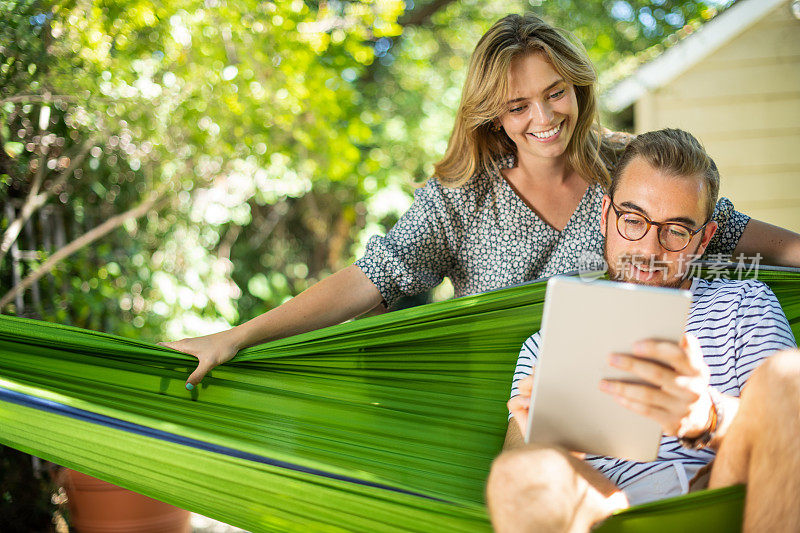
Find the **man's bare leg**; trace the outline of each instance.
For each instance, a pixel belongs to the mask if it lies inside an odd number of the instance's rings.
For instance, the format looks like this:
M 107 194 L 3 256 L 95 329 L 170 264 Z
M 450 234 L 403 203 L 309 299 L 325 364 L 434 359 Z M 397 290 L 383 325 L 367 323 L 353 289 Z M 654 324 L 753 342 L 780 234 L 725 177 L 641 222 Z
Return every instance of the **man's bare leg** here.
M 767 359 L 751 376 L 742 393 L 739 411 L 728 430 L 713 467 L 709 487 L 714 488 L 741 483 L 747 483 L 747 490 L 743 531 L 800 532 L 800 445 L 797 440 L 800 435 L 800 351 L 782 351 Z
M 566 532 L 586 532 L 595 523 L 605 518 L 615 511 L 628 507 L 627 498 L 616 486 L 599 472 L 562 449 L 529 445 L 503 453 L 494 461 L 487 484 L 487 502 L 494 530 L 498 533 L 515 533 L 532 531 L 545 533 Z

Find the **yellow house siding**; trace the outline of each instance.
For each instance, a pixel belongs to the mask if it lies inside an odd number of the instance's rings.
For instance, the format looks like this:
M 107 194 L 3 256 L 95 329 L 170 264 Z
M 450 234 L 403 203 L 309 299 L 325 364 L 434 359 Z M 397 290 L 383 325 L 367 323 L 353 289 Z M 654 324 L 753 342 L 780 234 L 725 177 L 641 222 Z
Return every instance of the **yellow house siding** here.
M 635 104 L 635 128 L 639 132 L 666 127 L 679 127 L 691 132 L 701 140 L 720 168 L 722 179 L 721 194 L 732 199 L 738 209 L 754 217 L 800 232 L 800 22 L 791 15 L 789 2 L 785 2 L 704 60 L 695 65 L 667 85 L 643 96 Z

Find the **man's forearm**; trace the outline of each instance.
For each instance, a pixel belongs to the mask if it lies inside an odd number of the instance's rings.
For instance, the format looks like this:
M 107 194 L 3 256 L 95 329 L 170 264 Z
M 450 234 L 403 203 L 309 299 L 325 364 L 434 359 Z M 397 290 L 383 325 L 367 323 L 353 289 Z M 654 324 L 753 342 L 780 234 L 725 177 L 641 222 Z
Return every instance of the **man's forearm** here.
M 358 267 L 352 265 L 324 279 L 282 305 L 231 329 L 229 333 L 238 349 L 340 323 L 360 315 L 373 308 L 383 300 L 377 288 Z

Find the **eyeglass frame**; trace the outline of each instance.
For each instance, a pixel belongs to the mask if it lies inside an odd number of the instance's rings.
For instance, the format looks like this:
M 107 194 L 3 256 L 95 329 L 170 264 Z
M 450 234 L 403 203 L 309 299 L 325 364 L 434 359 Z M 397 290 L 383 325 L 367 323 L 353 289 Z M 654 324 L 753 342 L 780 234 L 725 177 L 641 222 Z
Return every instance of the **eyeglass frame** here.
M 704 230 L 711 220 L 710 218 L 698 228 L 693 230 L 684 224 L 676 222 L 654 222 L 645 215 L 634 211 L 629 211 L 618 209 L 612 198 L 610 198 L 610 204 L 614 211 L 617 218 L 615 226 L 619 235 L 625 239 L 632 242 L 638 241 L 644 238 L 649 232 L 652 226 L 658 227 L 657 236 L 659 244 L 665 249 L 671 252 L 679 252 L 687 248 L 694 236 Z M 684 246 L 676 250 L 669 249 L 662 241 L 661 232 L 661 227 L 673 225 L 683 228 L 689 232 L 689 238 Z M 637 239 L 632 239 L 623 234 L 619 227 L 619 222 L 623 214 L 631 214 L 641 217 L 646 222 L 647 226 L 642 236 Z

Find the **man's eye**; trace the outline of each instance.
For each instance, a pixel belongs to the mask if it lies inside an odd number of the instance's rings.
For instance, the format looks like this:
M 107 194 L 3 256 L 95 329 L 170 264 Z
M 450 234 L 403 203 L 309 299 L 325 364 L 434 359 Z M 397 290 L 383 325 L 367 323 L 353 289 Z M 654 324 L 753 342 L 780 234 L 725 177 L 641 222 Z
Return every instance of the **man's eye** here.
M 687 237 L 689 233 L 684 229 L 679 227 L 670 227 L 669 230 L 670 235 L 681 238 Z
M 564 94 L 565 90 L 566 89 L 563 89 L 559 91 L 550 95 L 550 99 L 554 99 L 558 98 Z
M 636 218 L 626 218 L 625 221 L 626 225 L 633 228 L 642 226 L 644 224 L 643 220 Z

